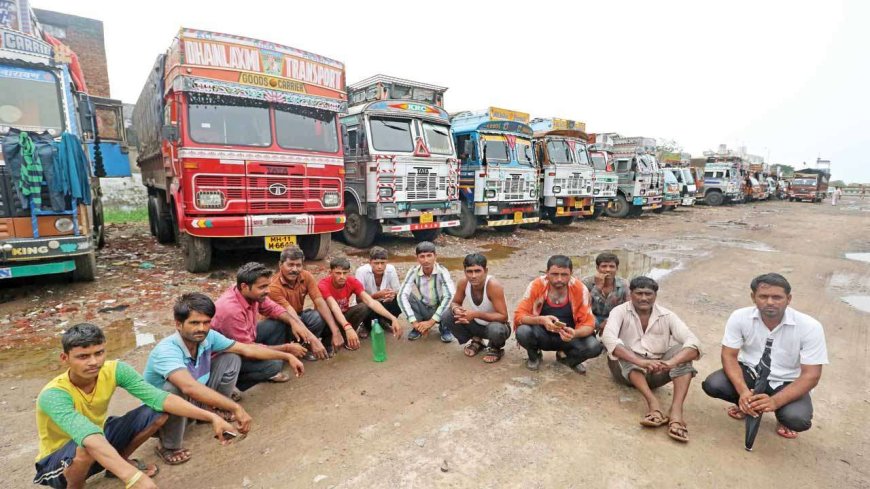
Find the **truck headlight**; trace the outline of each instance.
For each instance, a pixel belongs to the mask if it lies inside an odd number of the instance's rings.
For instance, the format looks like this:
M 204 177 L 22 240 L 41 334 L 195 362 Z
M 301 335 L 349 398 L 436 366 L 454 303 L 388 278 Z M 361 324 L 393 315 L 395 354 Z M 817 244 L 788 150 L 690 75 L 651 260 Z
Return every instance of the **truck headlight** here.
M 530 197 L 534 198 L 535 196 L 536 198 L 536 191 L 535 189 L 531 189 L 529 192 Z
M 489 206 L 488 209 L 489 214 L 497 214 L 498 212 L 498 207 L 496 206 Z
M 564 204 L 564 200 L 562 199 L 557 199 L 556 201 L 556 205 L 559 206 L 563 206 Z
M 455 196 L 457 191 L 457 187 L 453 185 L 449 185 L 447 188 L 447 196 L 449 197 L 453 197 Z
M 383 207 L 383 216 L 386 217 L 397 217 L 398 215 L 398 211 L 396 206 L 394 205 L 386 205 L 384 206 Z
M 490 199 L 492 199 L 496 197 L 496 191 L 493 189 L 489 189 L 485 190 L 485 198 Z
M 386 197 L 384 198 L 392 197 L 394 193 L 393 189 L 389 187 L 379 187 L 378 191 L 378 195 L 381 197 Z
M 200 191 L 196 193 L 196 200 L 198 208 L 211 209 L 219 209 L 224 207 L 224 194 L 220 191 Z
M 55 219 L 54 226 L 58 232 L 64 233 L 69 232 L 73 230 L 73 221 L 69 218 L 64 217 Z
M 340 202 L 340 198 L 338 192 L 327 192 L 323 194 L 322 201 L 324 207 L 334 207 L 338 206 Z
M 553 186 L 552 189 L 553 193 L 560 193 L 562 189 L 561 190 L 561 186 Z

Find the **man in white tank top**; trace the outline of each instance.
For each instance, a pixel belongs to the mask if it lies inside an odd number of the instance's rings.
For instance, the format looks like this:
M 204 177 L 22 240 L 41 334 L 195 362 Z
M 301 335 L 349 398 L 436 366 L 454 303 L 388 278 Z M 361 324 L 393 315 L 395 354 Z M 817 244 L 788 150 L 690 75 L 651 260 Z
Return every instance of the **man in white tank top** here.
M 504 346 L 510 334 L 504 288 L 496 279 L 488 275 L 487 260 L 482 254 L 474 253 L 466 256 L 463 262 L 465 277 L 459 280 L 453 299 L 447 311 L 442 316 L 442 323 L 448 327 L 460 344 L 468 343 L 464 350 L 466 356 L 471 357 L 476 356 L 484 346 L 484 340 L 488 341 L 483 361 L 487 363 L 494 363 L 500 360 L 504 352 Z M 467 297 L 468 307 L 462 306 Z

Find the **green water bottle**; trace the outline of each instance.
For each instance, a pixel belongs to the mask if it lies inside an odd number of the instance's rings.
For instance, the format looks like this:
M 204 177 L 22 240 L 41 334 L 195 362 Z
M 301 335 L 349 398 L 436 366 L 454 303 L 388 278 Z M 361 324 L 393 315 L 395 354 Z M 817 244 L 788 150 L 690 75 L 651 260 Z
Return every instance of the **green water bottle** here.
M 386 350 L 385 334 L 384 330 L 376 318 L 373 323 L 371 338 L 372 345 L 373 359 L 376 362 L 383 362 L 387 359 Z

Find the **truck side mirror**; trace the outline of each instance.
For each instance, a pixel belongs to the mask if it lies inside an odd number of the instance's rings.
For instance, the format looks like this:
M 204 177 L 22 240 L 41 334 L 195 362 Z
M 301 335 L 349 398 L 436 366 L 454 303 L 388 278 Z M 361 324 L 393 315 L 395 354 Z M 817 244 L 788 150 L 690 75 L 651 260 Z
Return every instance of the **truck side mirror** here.
M 80 125 L 82 129 L 82 133 L 88 133 L 87 139 L 92 139 L 96 131 L 95 122 L 95 118 L 96 110 L 93 102 L 86 93 L 77 93 L 78 103 L 77 105 Z
M 179 139 L 179 134 L 178 127 L 174 125 L 163 125 L 161 133 L 162 137 L 167 140 L 173 142 L 177 142 Z
M 485 166 L 488 164 L 487 159 L 487 144 L 485 140 L 483 142 L 482 154 L 482 158 L 481 161 L 483 166 Z

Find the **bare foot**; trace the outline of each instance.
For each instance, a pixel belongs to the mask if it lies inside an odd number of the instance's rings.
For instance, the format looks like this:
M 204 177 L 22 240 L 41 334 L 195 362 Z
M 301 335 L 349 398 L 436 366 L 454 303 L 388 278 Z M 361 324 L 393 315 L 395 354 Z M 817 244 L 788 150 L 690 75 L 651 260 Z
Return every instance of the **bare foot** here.
M 776 429 L 777 434 L 784 438 L 789 439 L 794 439 L 798 437 L 798 432 L 789 429 L 782 424 L 778 424 Z

